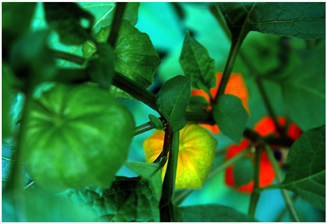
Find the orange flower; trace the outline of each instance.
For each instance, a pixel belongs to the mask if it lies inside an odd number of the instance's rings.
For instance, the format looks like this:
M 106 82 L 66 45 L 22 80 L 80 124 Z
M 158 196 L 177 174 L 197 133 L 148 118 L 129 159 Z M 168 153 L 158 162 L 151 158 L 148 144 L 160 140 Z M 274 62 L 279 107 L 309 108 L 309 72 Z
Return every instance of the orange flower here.
M 275 178 L 275 173 L 267 155 L 265 152 L 262 152 L 260 160 L 259 183 L 259 187 L 264 187 L 272 184 Z M 273 121 L 271 117 L 264 117 L 258 122 L 254 128 L 254 130 L 258 133 L 263 137 L 270 135 L 278 137 L 278 133 Z M 240 186 L 236 186 L 234 177 L 233 172 L 233 164 L 225 170 L 225 183 L 229 186 L 234 188 L 241 192 L 248 193 L 252 193 L 254 185 L 254 180 L 252 180 L 248 183 L 244 185 Z M 228 160 L 235 156 L 250 146 L 250 141 L 245 139 L 244 138 L 239 146 L 235 144 L 229 147 L 228 147 L 226 155 L 225 160 Z M 291 122 L 287 131 L 287 135 L 290 139 L 294 141 L 300 136 L 302 132 L 298 126 Z M 284 126 L 287 120 L 283 117 L 279 117 L 277 120 L 280 125 Z M 280 147 L 278 146 L 271 146 L 274 148 Z M 249 155 L 246 155 L 247 158 Z
M 238 73 L 231 73 L 230 77 L 225 90 L 225 94 L 231 94 L 236 96 L 240 98 L 244 107 L 247 111 L 249 114 L 248 101 L 248 92 L 243 79 L 242 75 Z M 216 75 L 216 80 L 217 84 L 215 88 L 210 89 L 210 93 L 214 99 L 216 95 L 222 78 L 223 73 L 217 72 Z M 220 131 L 217 125 L 215 125 L 201 124 L 201 126 L 205 127 L 211 131 L 215 134 L 219 134 L 221 132 Z M 205 97 L 210 104 L 212 103 L 210 100 L 209 96 L 202 90 L 192 90 L 191 96 L 195 95 L 199 95 Z M 211 109 L 210 105 L 207 109 Z

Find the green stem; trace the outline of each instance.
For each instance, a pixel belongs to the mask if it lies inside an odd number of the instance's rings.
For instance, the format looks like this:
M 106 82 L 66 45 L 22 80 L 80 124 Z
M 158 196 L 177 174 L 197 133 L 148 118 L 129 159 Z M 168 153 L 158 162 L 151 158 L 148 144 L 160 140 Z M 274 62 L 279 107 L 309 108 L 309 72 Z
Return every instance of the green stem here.
M 58 69 L 58 72 L 56 77 L 52 80 L 50 81 L 54 81 L 66 83 L 82 83 L 91 81 L 91 80 L 88 73 L 87 73 L 85 69 Z
M 212 170 L 208 176 L 206 181 L 208 181 L 221 172 L 227 168 L 231 165 L 235 163 L 239 160 L 243 158 L 247 154 L 251 151 L 251 148 L 247 148 L 229 160 L 225 161 L 221 164 Z M 185 189 L 187 190 L 180 191 L 176 193 L 176 196 L 174 200 L 174 204 L 179 205 L 182 203 L 184 199 L 194 191 L 193 189 Z
M 54 58 L 58 58 L 60 59 L 69 61 L 79 65 L 84 65 L 82 64 L 86 61 L 85 60 L 84 58 L 77 55 L 75 55 L 65 52 L 51 49 L 50 52 Z
M 115 12 L 114 17 L 112 24 L 112 27 L 109 38 L 108 39 L 108 44 L 109 44 L 114 48 L 118 37 L 119 31 L 123 18 L 127 3 L 125 2 L 117 2 L 116 4 L 116 8 L 117 7 Z
M 297 222 L 301 222 L 300 216 L 298 212 L 295 207 L 294 203 L 291 196 L 287 190 L 283 189 L 281 189 L 282 194 L 287 207 L 290 213 L 292 218 Z M 275 172 L 278 183 L 281 183 L 283 179 L 283 175 L 280 168 L 278 163 L 269 145 L 267 144 L 265 144 L 265 152 L 266 152 Z
M 154 126 L 153 128 L 150 122 L 148 122 L 146 123 L 136 127 L 135 131 L 134 136 L 139 135 L 148 131 L 154 129 Z
M 259 143 L 260 144 L 256 145 L 255 157 L 256 161 L 255 163 L 254 178 L 254 187 L 253 191 L 251 195 L 250 203 L 248 212 L 249 216 L 254 218 L 255 214 L 256 207 L 260 196 L 260 192 L 256 190 L 259 188 L 260 166 L 260 162 L 262 150 L 262 145 Z
M 171 128 L 169 123 L 167 123 L 166 129 L 166 133 L 168 131 L 172 134 L 172 138 L 170 139 L 169 146 L 170 150 L 168 163 L 163 183 L 162 196 L 160 202 L 160 221 L 163 222 L 173 222 L 176 220 L 174 212 L 174 210 L 172 202 L 174 196 L 175 184 L 176 173 L 178 157 L 179 143 L 179 131 L 175 132 L 171 132 Z M 165 141 L 164 146 L 166 143 Z
M 225 34 L 226 38 L 227 37 L 230 41 L 232 37 L 230 30 L 229 30 L 224 18 L 223 17 L 223 16 L 218 8 L 219 7 L 215 4 L 214 4 L 210 6 L 209 9 L 212 14 L 215 18 Z
M 274 222 L 281 222 L 282 219 L 287 212 L 289 210 L 286 208 L 285 207 L 275 220 Z M 292 196 L 292 200 L 295 201 L 297 199 L 298 195 L 296 195 L 296 194 Z

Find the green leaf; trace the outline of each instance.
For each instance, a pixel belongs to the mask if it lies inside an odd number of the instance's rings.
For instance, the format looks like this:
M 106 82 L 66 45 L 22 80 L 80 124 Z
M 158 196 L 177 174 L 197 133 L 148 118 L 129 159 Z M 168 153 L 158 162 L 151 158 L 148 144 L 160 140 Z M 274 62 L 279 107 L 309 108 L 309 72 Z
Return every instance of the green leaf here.
M 232 32 L 244 25 L 248 31 L 255 31 L 283 36 L 295 37 L 303 39 L 317 39 L 325 37 L 325 3 L 316 3 L 298 2 L 294 3 L 286 2 L 271 2 L 267 3 L 261 2 L 256 3 L 218 3 L 219 8 L 224 16 L 227 23 Z
M 93 14 L 95 18 L 95 22 L 93 27 L 92 29 L 93 33 L 97 33 L 100 29 L 102 27 L 104 27 L 112 24 L 114 13 L 115 13 L 116 5 L 114 2 L 79 2 L 78 4 L 84 9 L 88 11 Z M 125 11 L 123 18 L 124 19 L 128 20 L 134 27 L 138 20 L 138 10 L 140 3 L 138 2 L 128 2 Z
M 190 79 L 180 75 L 178 75 L 164 83 L 164 84 L 159 91 L 157 95 L 156 103 L 158 107 L 159 111 L 168 121 L 172 126 L 172 131 L 177 131 L 181 129 L 186 125 L 187 121 L 185 115 L 187 106 L 190 99 L 191 91 L 191 81 Z
M 291 119 L 304 130 L 316 127 L 325 124 L 325 50 L 316 51 L 313 56 L 299 64 L 299 66 L 284 78 L 274 79 L 281 84 L 282 88 L 284 101 Z
M 107 221 L 122 222 L 129 222 L 133 221 L 146 222 L 154 222 L 159 221 L 159 201 L 154 196 L 153 191 L 148 182 L 139 177 L 135 178 L 117 177 L 109 189 L 103 188 L 87 188 L 83 190 L 71 190 L 68 194 L 75 203 L 84 205 L 87 208 L 93 211 L 96 221 L 107 222 Z
M 279 186 L 293 191 L 311 204 L 321 209 L 325 210 L 325 125 L 318 128 L 308 130 L 297 139 L 293 144 L 289 152 L 287 159 L 288 168 L 284 181 Z
M 151 126 L 155 128 L 155 129 L 162 130 L 165 128 L 161 120 L 155 116 L 151 114 L 149 114 L 149 118 L 150 120 Z
M 153 80 L 153 75 L 160 63 L 160 60 L 158 55 L 154 48 L 148 35 L 139 31 L 139 30 L 131 25 L 127 20 L 123 20 L 120 29 L 114 51 L 115 55 L 115 70 L 120 73 L 137 82 L 145 88 L 149 87 Z M 101 30 L 95 35 L 95 39 L 100 43 L 105 43 L 108 39 L 111 30 L 111 26 L 110 26 L 99 29 Z M 91 56 L 97 49 L 89 42 L 86 42 L 83 46 L 83 56 L 87 58 Z M 131 98 L 131 96 L 118 88 L 113 86 L 111 86 L 110 92 L 114 94 L 116 97 Z
M 107 92 L 94 85 L 83 84 L 85 85 L 56 85 L 50 89 L 42 93 L 40 99 L 34 101 L 33 109 L 30 113 L 28 125 L 28 131 L 24 145 L 25 157 L 26 165 L 30 175 L 37 185 L 50 191 L 61 191 L 72 188 L 91 186 L 110 186 L 116 173 L 124 163 L 127 158 L 130 144 L 134 134 L 135 124 L 133 117 L 130 112 Z
M 203 108 L 208 106 L 209 104 L 209 103 L 203 96 L 197 95 L 193 95 L 195 96 L 191 96 L 190 101 L 188 107 L 189 105 L 189 109 L 194 110 L 203 110 Z
M 10 53 L 10 62 L 14 72 L 17 77 L 27 82 L 26 85 L 34 86 L 40 82 L 48 80 L 52 80 L 55 76 L 56 69 L 54 59 L 50 55 L 49 50 L 47 46 L 47 39 L 49 32 L 48 30 L 43 30 L 27 34 L 27 35 L 17 41 L 13 47 Z
M 15 151 L 14 147 L 10 144 L 4 141 L 2 141 L 2 187 L 3 189 L 6 187 L 7 183 L 12 167 L 15 162 L 14 159 L 14 155 Z M 24 171 L 22 172 L 23 183 L 25 186 L 32 182 L 31 178 L 29 176 L 26 171 L 25 166 L 23 166 Z
M 111 46 L 107 44 L 99 44 L 98 46 L 98 50 L 99 56 L 95 58 L 90 59 L 89 63 L 88 61 L 87 71 L 94 82 L 98 83 L 103 88 L 107 90 L 108 90 L 110 86 L 115 72 L 114 67 L 114 54 Z
M 217 104 L 213 108 L 213 116 L 215 121 L 219 128 L 225 135 L 238 144 L 240 144 L 242 137 L 242 135 L 246 127 L 247 122 L 249 117 L 248 114 L 242 104 L 242 102 L 238 97 L 229 94 L 225 94 L 218 98 Z
M 179 61 L 182 68 L 186 77 L 192 78 L 192 87 L 196 89 L 202 89 L 204 85 L 208 90 L 216 86 L 215 67 L 215 63 L 213 59 L 209 55 L 207 50 L 189 34 L 187 30 L 185 37 L 181 54 Z
M 82 206 L 75 205 L 71 200 L 63 195 L 49 193 L 42 190 L 36 186 L 32 185 L 23 191 L 23 195 L 25 204 L 26 214 L 26 221 L 29 222 L 90 222 L 92 217 L 90 212 L 82 208 Z M 17 213 L 14 209 L 11 192 L 3 192 L 2 205 L 2 221 L 7 222 L 18 222 L 17 217 Z
M 254 169 L 253 158 L 251 157 L 247 158 L 245 158 L 238 161 L 234 164 L 233 169 L 233 174 L 236 186 L 239 187 L 249 183 L 250 181 L 254 179 Z
M 79 45 L 83 44 L 86 40 L 90 39 L 91 31 L 94 23 L 94 19 L 93 15 L 86 11 L 82 9 L 75 3 L 49 3 L 45 2 L 44 4 L 45 14 L 47 22 L 51 28 L 57 31 L 60 37 L 60 41 L 64 44 L 69 45 Z M 86 20 L 87 25 L 84 28 L 85 25 L 83 20 Z
M 187 206 L 179 207 L 175 207 L 175 211 L 177 211 L 178 217 L 178 222 L 256 222 L 256 220 L 232 208 L 226 206 L 215 204 L 207 204 L 205 205 Z

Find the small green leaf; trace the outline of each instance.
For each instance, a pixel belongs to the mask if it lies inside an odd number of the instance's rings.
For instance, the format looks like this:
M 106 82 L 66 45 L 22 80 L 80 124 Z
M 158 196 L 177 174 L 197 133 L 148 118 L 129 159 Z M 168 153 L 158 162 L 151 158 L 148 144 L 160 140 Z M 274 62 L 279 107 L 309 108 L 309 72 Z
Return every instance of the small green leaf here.
M 192 79 L 192 87 L 196 89 L 202 89 L 204 85 L 207 89 L 214 88 L 216 85 L 215 67 L 215 63 L 213 59 L 209 55 L 207 50 L 189 34 L 188 30 L 185 37 L 181 54 L 179 61 L 182 68 L 185 76 Z
M 160 112 L 168 121 L 172 126 L 172 131 L 177 131 L 181 129 L 186 125 L 187 121 L 185 115 L 187 106 L 189 102 L 191 93 L 191 81 L 190 79 L 180 75 L 178 75 L 164 83 L 164 84 L 157 94 L 157 98 L 156 103 Z
M 49 32 L 48 30 L 35 31 L 37 32 L 30 33 L 25 36 L 17 41 L 12 48 L 10 55 L 10 62 L 14 72 L 17 77 L 28 83 L 25 84 L 33 86 L 40 82 L 48 80 L 52 80 L 55 76 L 56 69 L 54 59 L 50 55 L 49 50 L 47 46 L 47 39 Z
M 116 178 L 111 187 L 112 188 L 86 188 L 82 190 L 71 190 L 67 193 L 75 203 L 80 205 L 81 204 L 93 211 L 96 221 L 105 222 L 111 221 L 112 222 L 130 222 L 134 221 L 145 222 L 155 222 L 159 221 L 159 201 L 155 198 L 150 183 L 138 177 L 137 178 L 117 177 Z
M 111 46 L 103 43 L 98 45 L 98 53 L 99 53 L 98 57 L 93 58 L 88 62 L 87 71 L 94 82 L 98 83 L 103 88 L 107 90 L 108 90 L 111 84 L 111 82 L 115 72 L 114 67 L 114 54 Z
M 303 129 L 305 130 L 323 125 L 325 121 L 325 50 L 320 50 L 316 52 L 309 58 L 301 63 L 297 68 L 284 78 L 276 79 L 281 84 L 286 107 L 291 119 Z
M 82 84 L 84 85 L 56 85 L 48 90 L 43 92 L 39 100 L 35 100 L 30 114 L 26 139 L 24 143 L 25 159 L 26 164 L 29 174 L 38 186 L 50 191 L 61 191 L 72 188 L 91 186 L 110 186 L 116 173 L 127 159 L 130 144 L 134 135 L 135 123 L 133 117 L 130 112 L 107 92 L 94 85 Z
M 20 37 L 27 33 L 30 28 L 32 19 L 35 9 L 36 3 L 30 2 L 25 2 L 21 3 L 17 2 L 3 2 L 2 5 L 2 43 L 6 43 L 2 45 L 2 55 L 5 59 L 10 50 L 11 45 Z
M 238 161 L 234 164 L 233 169 L 233 174 L 236 186 L 239 187 L 249 183 L 250 181 L 254 179 L 253 173 L 254 175 L 254 169 L 253 158 L 251 157 L 248 158 L 245 158 Z
M 248 119 L 248 114 L 244 108 L 241 101 L 238 97 L 229 94 L 225 94 L 218 98 L 217 104 L 213 108 L 213 116 L 215 121 L 219 128 L 225 135 L 238 144 L 240 144 L 244 130 L 245 130 Z
M 149 114 L 150 124 L 151 122 L 152 127 L 156 128 L 154 129 L 163 130 L 165 128 L 161 120 L 155 116 L 151 114 Z
M 148 35 L 139 31 L 139 30 L 131 25 L 129 21 L 123 19 L 114 51 L 115 55 L 115 70 L 120 73 L 137 82 L 145 88 L 149 87 L 153 80 L 153 75 L 160 63 L 159 57 Z M 99 32 L 95 35 L 95 39 L 100 43 L 105 43 L 108 39 L 111 30 L 111 26 L 101 28 Z M 86 42 L 83 46 L 83 56 L 87 58 L 91 56 L 97 50 L 90 42 Z M 110 91 L 112 93 L 117 97 L 128 98 L 132 98 L 130 95 L 114 86 L 111 86 Z
M 229 27 L 232 32 L 245 26 L 248 31 L 255 31 L 283 36 L 295 37 L 303 39 L 317 39 L 325 37 L 325 3 L 292 2 L 270 2 L 268 3 L 262 2 L 256 3 L 217 3 Z
M 177 214 L 177 221 L 180 222 L 256 222 L 257 220 L 232 208 L 226 206 L 215 204 L 208 204 L 204 205 L 187 206 L 179 207 L 174 207 Z
M 189 109 L 194 110 L 203 110 L 203 108 L 208 106 L 209 104 L 209 103 L 203 96 L 197 95 L 193 95 L 195 96 L 191 96 L 190 100 L 189 105 L 188 104 Z
M 318 128 L 308 130 L 297 139 L 293 144 L 289 152 L 287 159 L 288 168 L 284 181 L 278 187 L 286 188 L 293 191 L 311 204 L 321 209 L 325 210 L 325 139 L 325 125 Z
M 45 2 L 44 4 L 45 14 L 47 22 L 51 28 L 57 31 L 60 37 L 60 41 L 64 44 L 69 45 L 79 45 L 83 44 L 86 40 L 90 39 L 91 31 L 94 23 L 94 19 L 93 15 L 86 11 L 82 9 L 75 3 L 62 3 L 64 2 L 56 3 L 49 3 Z M 83 23 L 83 19 L 87 21 L 86 29 Z

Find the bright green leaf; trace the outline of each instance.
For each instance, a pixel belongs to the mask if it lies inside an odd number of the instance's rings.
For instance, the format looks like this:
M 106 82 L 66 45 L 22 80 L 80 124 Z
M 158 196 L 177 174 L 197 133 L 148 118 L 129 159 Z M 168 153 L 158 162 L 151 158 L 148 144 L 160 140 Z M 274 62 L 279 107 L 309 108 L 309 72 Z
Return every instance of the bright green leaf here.
M 98 45 L 98 53 L 99 53 L 98 57 L 90 59 L 89 63 L 88 61 L 87 71 L 94 82 L 98 83 L 103 88 L 107 90 L 108 90 L 111 84 L 111 82 L 115 72 L 114 67 L 114 54 L 111 46 L 103 43 Z
M 234 164 L 233 169 L 233 174 L 236 186 L 239 187 L 249 183 L 250 181 L 254 179 L 254 175 L 253 177 L 254 171 L 254 167 L 253 158 L 251 157 L 247 158 L 245 158 L 238 161 Z
M 127 20 L 123 20 L 120 29 L 114 51 L 115 55 L 115 70 L 120 73 L 135 81 L 146 88 L 149 87 L 152 82 L 154 73 L 159 65 L 160 61 L 159 57 L 152 44 L 147 34 L 141 32 L 130 24 Z M 101 30 L 94 36 L 96 40 L 101 43 L 107 42 L 111 30 L 111 26 L 110 26 L 99 29 Z M 87 58 L 91 56 L 96 50 L 94 46 L 90 42 L 86 42 L 83 46 L 83 56 Z M 116 97 L 131 98 L 131 96 L 118 88 L 111 85 L 110 93 L 111 91 Z
M 188 105 L 191 110 L 203 110 L 203 108 L 208 106 L 209 104 L 209 103 L 203 96 L 197 95 L 193 95 L 195 96 L 191 96 L 190 100 L 189 105 Z
M 151 114 L 149 114 L 150 124 L 151 122 L 152 127 L 156 128 L 154 129 L 163 130 L 164 128 L 164 126 L 161 120 L 155 116 Z
M 178 75 L 164 83 L 164 84 L 158 92 L 157 97 L 156 103 L 160 112 L 168 121 L 172 126 L 172 131 L 177 131 L 181 129 L 186 125 L 187 121 L 185 115 L 187 106 L 189 102 L 191 93 L 191 81 L 190 79 L 180 75 Z
M 325 125 L 318 128 L 308 130 L 295 141 L 290 150 L 287 159 L 288 168 L 284 181 L 279 186 L 293 191 L 311 204 L 321 209 L 325 210 L 325 139 Z
M 91 31 L 94 23 L 94 19 L 93 15 L 86 11 L 82 9 L 75 3 L 59 2 L 61 3 L 48 2 L 44 2 L 45 15 L 47 22 L 51 28 L 57 31 L 60 37 L 60 41 L 64 44 L 69 45 L 79 45 L 83 44 L 86 40 L 90 39 Z M 83 19 L 88 22 L 85 28 L 83 24 Z
M 110 221 L 119 222 L 129 222 L 133 221 L 146 222 L 154 222 L 159 221 L 159 201 L 155 198 L 149 182 L 144 180 L 139 177 L 135 178 L 117 177 L 109 189 L 103 188 L 86 188 L 82 190 L 71 190 L 68 194 L 76 204 L 80 204 L 93 211 L 96 221 L 106 222 Z
M 242 104 L 242 100 L 233 95 L 227 94 L 223 94 L 218 100 L 217 104 L 213 108 L 213 116 L 215 121 L 219 128 L 225 135 L 238 144 L 240 144 L 243 132 L 244 132 L 249 116 Z
M 28 124 L 28 130 L 26 140 L 24 143 L 26 153 L 25 158 L 27 168 L 30 175 L 36 184 L 47 190 L 54 191 L 62 191 L 70 188 L 92 186 L 109 186 L 113 180 L 115 175 L 127 158 L 130 144 L 134 134 L 135 124 L 133 117 L 130 112 L 107 92 L 93 85 L 56 85 L 52 88 L 42 93 L 40 99 L 34 102 L 30 117 Z
M 47 80 L 51 80 L 54 78 L 56 69 L 54 60 L 51 56 L 48 49 L 47 44 L 47 39 L 49 32 L 48 30 L 35 31 L 37 32 L 30 33 L 20 39 L 14 44 L 10 53 L 10 62 L 14 72 L 17 77 L 27 82 L 26 85 L 34 86 L 40 82 Z
M 227 23 L 232 32 L 240 28 L 244 25 L 248 31 L 255 31 L 277 35 L 295 37 L 303 39 L 317 39 L 325 37 L 325 3 L 294 2 L 259 2 L 257 3 L 218 3 L 219 8 L 224 16 Z
M 208 90 L 216 86 L 215 68 L 215 63 L 213 59 L 209 55 L 207 50 L 187 32 L 185 37 L 181 54 L 179 61 L 182 68 L 185 76 L 192 79 L 192 87 L 196 89 L 202 89 L 204 85 Z
M 177 218 L 178 222 L 256 222 L 256 220 L 232 208 L 226 206 L 215 204 L 208 204 L 204 205 L 188 206 L 178 207 L 174 207 L 177 214 Z

